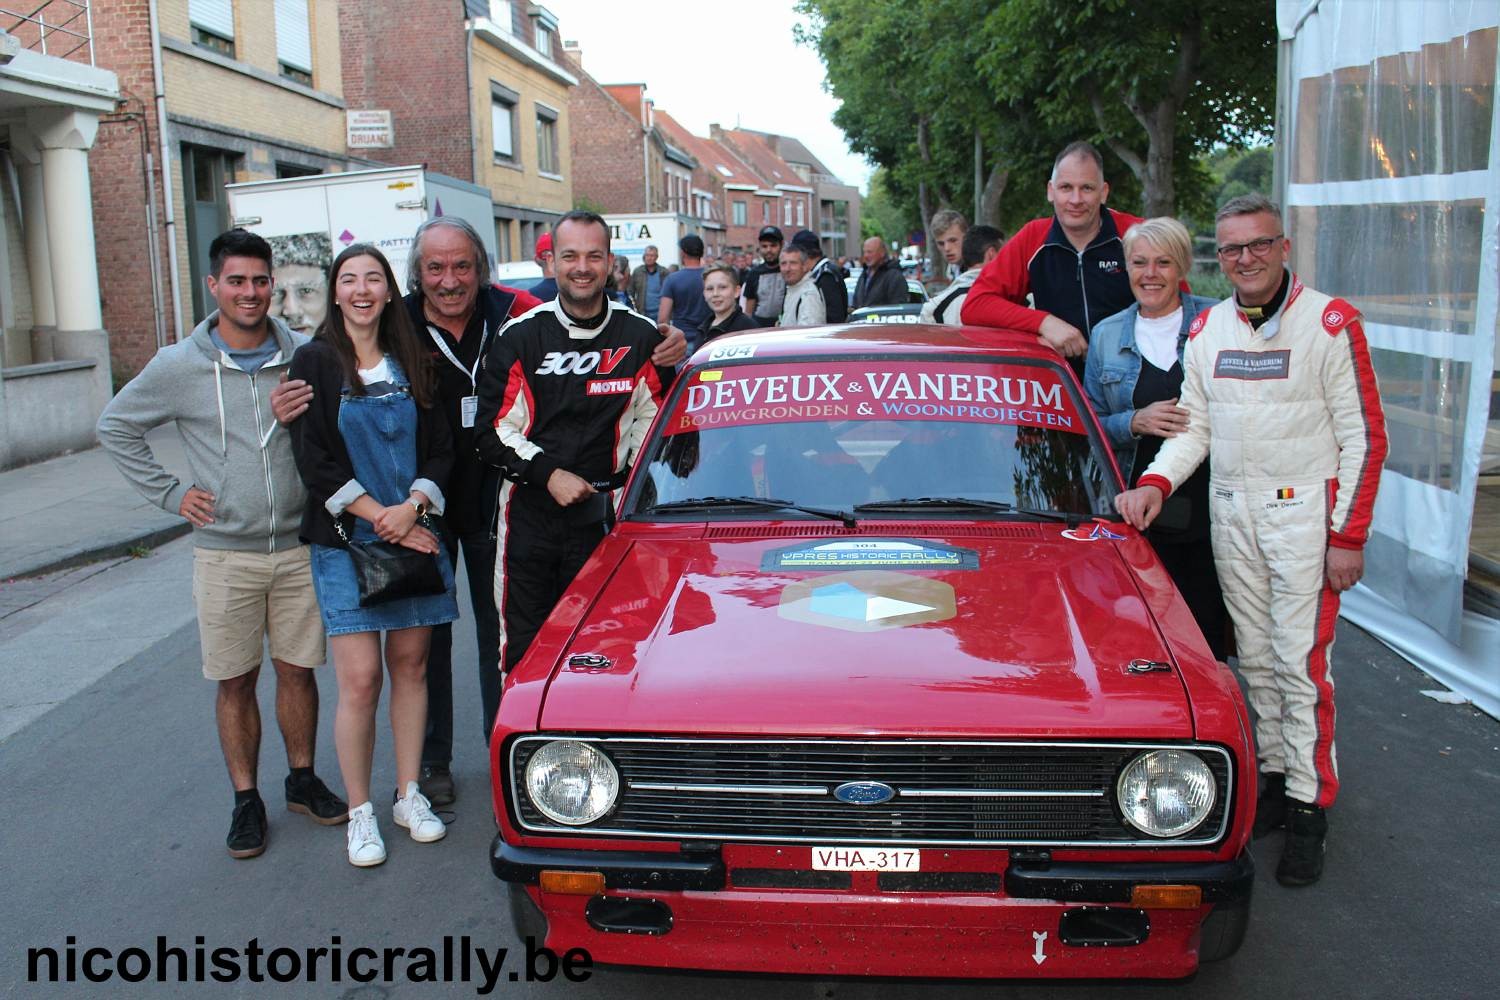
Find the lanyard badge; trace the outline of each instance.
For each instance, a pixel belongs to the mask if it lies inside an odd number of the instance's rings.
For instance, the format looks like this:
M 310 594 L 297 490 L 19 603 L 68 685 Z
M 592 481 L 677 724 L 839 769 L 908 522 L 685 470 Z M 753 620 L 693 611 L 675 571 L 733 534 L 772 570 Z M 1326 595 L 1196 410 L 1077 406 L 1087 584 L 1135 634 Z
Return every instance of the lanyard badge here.
M 477 410 L 477 372 L 483 360 L 485 344 L 485 339 L 482 335 L 479 352 L 472 368 L 466 368 L 459 360 L 447 344 L 441 331 L 429 323 L 428 328 L 430 336 L 439 350 L 455 367 L 468 376 L 471 384 L 471 394 L 462 397 L 460 401 L 461 427 L 471 428 L 475 425 Z

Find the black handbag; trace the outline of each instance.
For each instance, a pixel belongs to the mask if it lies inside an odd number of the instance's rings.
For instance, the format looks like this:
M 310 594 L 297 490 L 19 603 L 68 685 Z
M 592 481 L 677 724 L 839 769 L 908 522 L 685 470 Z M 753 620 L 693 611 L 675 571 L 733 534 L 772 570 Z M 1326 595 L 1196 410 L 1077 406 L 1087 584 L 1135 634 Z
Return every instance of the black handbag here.
M 399 544 L 382 541 L 353 541 L 348 538 L 339 519 L 335 517 L 335 529 L 348 548 L 354 568 L 358 586 L 360 607 L 366 608 L 405 598 L 441 595 L 446 592 L 446 586 L 436 560 L 440 554 L 421 553 Z M 436 533 L 424 516 L 420 523 Z

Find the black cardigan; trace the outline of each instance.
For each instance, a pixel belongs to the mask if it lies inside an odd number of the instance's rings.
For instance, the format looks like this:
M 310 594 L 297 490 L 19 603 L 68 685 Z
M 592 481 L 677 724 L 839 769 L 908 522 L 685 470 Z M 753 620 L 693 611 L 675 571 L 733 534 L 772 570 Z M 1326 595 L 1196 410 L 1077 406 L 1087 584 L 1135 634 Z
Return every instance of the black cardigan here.
M 337 424 L 345 373 L 336 349 L 325 341 L 314 340 L 297 349 L 290 366 L 289 378 L 305 380 L 315 391 L 309 409 L 289 426 L 294 456 L 302 481 L 310 493 L 299 530 L 303 542 L 335 547 L 343 547 L 325 503 L 356 475 Z M 453 461 L 452 433 L 443 410 L 417 407 L 417 475 L 446 490 Z M 352 536 L 355 518 L 346 512 L 341 518 L 346 532 Z

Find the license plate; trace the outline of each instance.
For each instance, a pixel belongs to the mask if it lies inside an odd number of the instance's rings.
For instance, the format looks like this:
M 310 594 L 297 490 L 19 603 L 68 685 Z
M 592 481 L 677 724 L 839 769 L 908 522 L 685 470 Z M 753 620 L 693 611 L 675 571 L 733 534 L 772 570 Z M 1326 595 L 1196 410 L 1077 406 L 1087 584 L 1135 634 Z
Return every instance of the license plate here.
M 833 871 L 909 872 L 920 871 L 920 851 L 916 849 L 889 849 L 842 847 L 812 847 L 812 870 Z

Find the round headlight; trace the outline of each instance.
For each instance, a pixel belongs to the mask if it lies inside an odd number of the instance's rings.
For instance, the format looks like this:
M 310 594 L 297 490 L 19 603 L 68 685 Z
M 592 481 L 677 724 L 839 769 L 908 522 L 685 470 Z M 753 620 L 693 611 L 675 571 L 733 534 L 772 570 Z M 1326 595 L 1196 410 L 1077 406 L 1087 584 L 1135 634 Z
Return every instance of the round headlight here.
M 607 756 L 589 744 L 570 740 L 549 742 L 534 754 L 527 763 L 525 773 L 527 794 L 534 805 L 552 821 L 568 825 L 583 825 L 599 819 L 613 807 L 619 791 L 619 773 Z
M 1173 837 L 1182 835 L 1199 825 L 1213 808 L 1216 798 L 1215 780 L 1208 766 L 1197 755 L 1184 751 L 1164 749 L 1146 752 L 1135 758 L 1123 771 L 1117 783 L 1118 803 L 1125 820 L 1134 827 L 1154 837 Z

